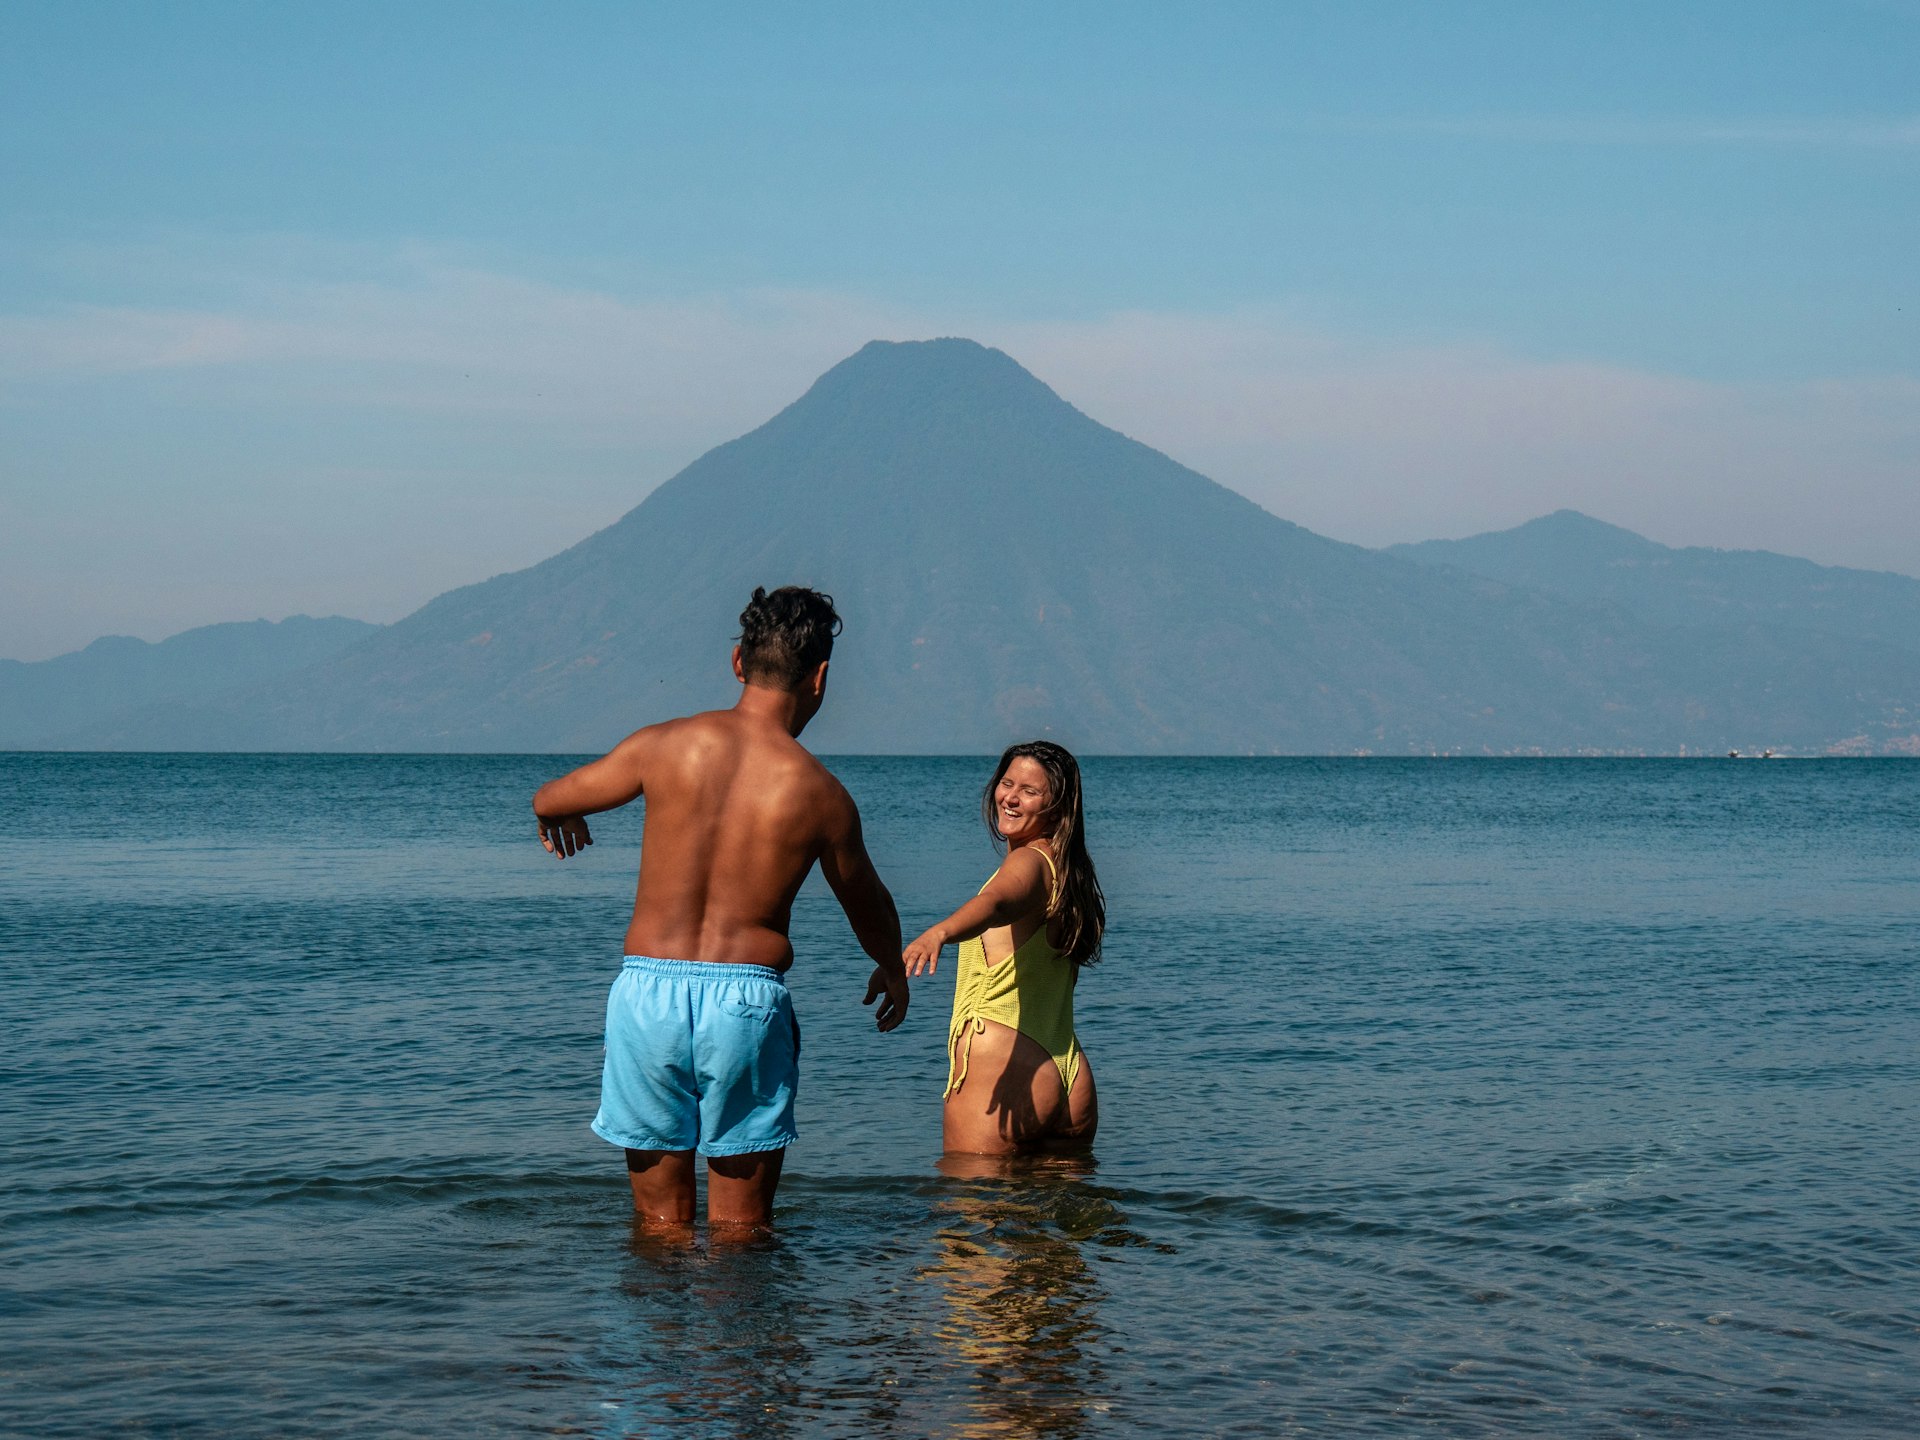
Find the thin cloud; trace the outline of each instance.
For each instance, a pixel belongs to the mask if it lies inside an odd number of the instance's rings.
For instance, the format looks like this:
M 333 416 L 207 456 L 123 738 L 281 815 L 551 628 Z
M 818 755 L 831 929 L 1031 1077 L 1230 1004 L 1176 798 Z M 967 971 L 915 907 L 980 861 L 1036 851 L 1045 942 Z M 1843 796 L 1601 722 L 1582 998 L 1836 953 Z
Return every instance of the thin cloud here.
M 1506 143 L 1596 146 L 1701 146 L 1720 145 L 1902 149 L 1920 147 L 1920 116 L 1791 118 L 1787 117 L 1625 117 L 1471 116 L 1464 117 L 1320 118 L 1300 121 L 1297 128 L 1317 133 L 1450 138 Z
M 1506 527 L 1564 506 L 1587 511 L 1669 543 L 1771 549 L 1824 561 L 1920 572 L 1920 377 L 1899 375 L 1786 383 L 1726 384 L 1590 362 L 1539 360 L 1483 344 L 1413 345 L 1364 340 L 1305 327 L 1278 313 L 1199 316 L 1142 313 L 1074 327 L 1034 327 L 1010 345 L 1079 406 L 1312 529 L 1370 546 Z

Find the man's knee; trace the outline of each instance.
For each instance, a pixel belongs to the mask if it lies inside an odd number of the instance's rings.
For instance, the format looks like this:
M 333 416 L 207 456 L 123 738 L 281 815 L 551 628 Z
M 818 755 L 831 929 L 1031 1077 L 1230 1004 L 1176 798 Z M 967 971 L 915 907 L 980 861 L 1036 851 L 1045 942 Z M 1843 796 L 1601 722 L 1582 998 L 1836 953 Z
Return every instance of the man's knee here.
M 712 1156 L 708 1160 L 710 1176 L 718 1176 L 728 1181 L 744 1183 L 764 1182 L 770 1177 L 777 1180 L 784 1158 L 784 1148 L 727 1156 Z

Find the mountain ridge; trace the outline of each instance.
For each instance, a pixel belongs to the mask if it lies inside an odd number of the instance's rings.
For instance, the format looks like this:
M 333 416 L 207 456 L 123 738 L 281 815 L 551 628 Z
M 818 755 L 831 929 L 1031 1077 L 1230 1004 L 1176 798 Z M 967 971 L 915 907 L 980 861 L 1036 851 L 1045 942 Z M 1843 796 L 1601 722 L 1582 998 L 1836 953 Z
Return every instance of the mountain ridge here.
M 328 659 L 383 627 L 339 616 L 319 617 L 295 615 L 274 623 L 263 619 L 196 626 L 154 643 L 123 635 L 101 636 L 81 649 L 41 661 L 0 660 L 0 749 L 30 748 L 99 722 L 101 717 L 148 705 L 176 703 L 248 687 Z
M 1389 547 L 1389 552 L 1424 564 L 1448 566 L 1504 583 L 1524 586 L 1579 602 L 1617 605 L 1642 618 L 1664 625 L 1768 625 L 1850 641 L 1871 640 L 1903 649 L 1920 648 L 1920 580 L 1893 572 L 1834 567 L 1770 551 L 1667 546 L 1575 511 L 1563 509 L 1511 528 L 1453 540 L 1435 540 Z
M 1029 734 L 1048 734 L 1087 750 L 1130 753 L 1573 752 L 1901 744 L 1920 701 L 1920 654 L 1877 639 L 1812 647 L 1762 626 L 1662 621 L 1606 595 L 1577 597 L 1417 556 L 1367 550 L 1312 533 L 1077 410 L 1003 352 L 950 338 L 864 345 L 761 425 L 703 455 L 612 524 L 538 564 L 450 591 L 336 656 L 213 705 L 170 701 L 74 734 L 77 745 L 249 749 L 600 750 L 639 724 L 732 701 L 725 659 L 734 617 L 754 584 L 809 583 L 835 594 L 849 625 L 835 656 L 830 702 L 806 738 L 825 753 L 982 753 Z

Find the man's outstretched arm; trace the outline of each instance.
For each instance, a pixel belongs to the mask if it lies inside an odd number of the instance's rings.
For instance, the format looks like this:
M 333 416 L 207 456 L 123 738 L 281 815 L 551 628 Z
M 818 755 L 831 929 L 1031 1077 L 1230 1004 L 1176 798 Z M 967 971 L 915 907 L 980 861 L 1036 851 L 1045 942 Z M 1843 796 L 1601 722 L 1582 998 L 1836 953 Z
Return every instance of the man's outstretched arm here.
M 532 799 L 540 838 L 547 851 L 565 859 L 593 841 L 583 817 L 624 805 L 643 793 L 643 762 L 650 745 L 647 730 L 629 736 L 607 755 L 540 787 Z
M 897 910 L 865 847 L 857 809 L 843 791 L 839 797 L 844 807 L 836 822 L 820 861 L 823 875 L 847 916 L 862 949 L 876 963 L 863 1004 L 884 996 L 876 1014 L 877 1029 L 886 1032 L 898 1026 L 904 1018 L 909 1004 L 909 987 L 901 955 L 900 925 Z

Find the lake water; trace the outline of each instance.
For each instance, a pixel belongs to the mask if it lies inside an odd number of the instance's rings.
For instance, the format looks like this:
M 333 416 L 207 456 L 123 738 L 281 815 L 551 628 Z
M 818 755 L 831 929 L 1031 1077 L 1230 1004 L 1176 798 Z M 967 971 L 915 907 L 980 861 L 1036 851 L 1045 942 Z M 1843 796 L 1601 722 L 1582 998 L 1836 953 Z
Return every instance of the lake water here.
M 20 1435 L 1157 1436 L 1226 1435 L 1913 1435 L 1920 1423 L 1920 762 L 1090 760 L 1090 839 L 1112 906 L 1106 961 L 1082 977 L 1078 1023 L 1102 1093 L 1097 1163 L 955 1177 L 936 1166 L 950 968 L 917 986 L 906 1026 L 881 1037 L 859 1004 L 868 967 L 817 881 L 797 907 L 794 993 L 806 1034 L 800 1125 L 769 1242 L 674 1248 L 632 1232 L 619 1152 L 592 1137 L 605 989 L 618 968 L 640 816 L 605 816 L 584 859 L 557 864 L 533 841 L 527 796 L 566 763 L 551 757 L 289 757 L 0 755 L 0 1430 Z M 974 811 L 984 760 L 837 759 L 911 934 L 973 892 L 994 861 Z

